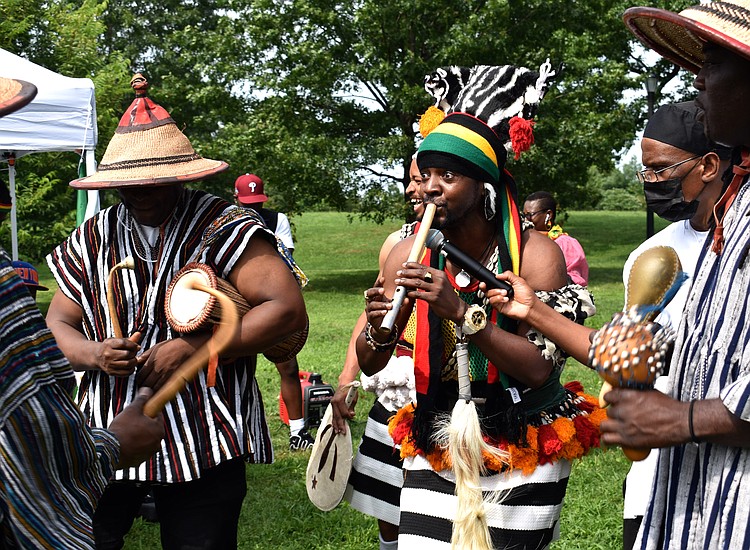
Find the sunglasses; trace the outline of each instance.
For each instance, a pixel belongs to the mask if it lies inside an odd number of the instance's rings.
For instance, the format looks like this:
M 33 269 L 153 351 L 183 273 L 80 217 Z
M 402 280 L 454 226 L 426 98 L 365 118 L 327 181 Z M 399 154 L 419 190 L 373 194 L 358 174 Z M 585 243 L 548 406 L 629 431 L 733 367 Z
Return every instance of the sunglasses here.
M 532 212 L 523 212 L 523 217 L 528 220 L 531 221 L 534 216 L 541 213 L 548 211 L 546 210 L 538 210 L 540 211 Z

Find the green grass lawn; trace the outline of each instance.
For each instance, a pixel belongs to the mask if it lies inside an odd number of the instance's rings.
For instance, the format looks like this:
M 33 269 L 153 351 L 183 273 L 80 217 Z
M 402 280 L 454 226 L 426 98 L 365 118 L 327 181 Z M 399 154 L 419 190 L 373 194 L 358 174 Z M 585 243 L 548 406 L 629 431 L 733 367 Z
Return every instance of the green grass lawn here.
M 298 357 L 302 369 L 321 373 L 325 382 L 335 385 L 344 357 L 351 330 L 363 307 L 362 290 L 369 287 L 377 274 L 377 254 L 386 235 L 399 226 L 398 222 L 383 226 L 357 220 L 350 221 L 347 215 L 338 213 L 308 213 L 295 218 L 297 249 L 295 257 L 311 280 L 304 293 L 310 320 L 309 341 Z M 247 466 L 247 476 L 249 489 L 240 520 L 239 547 L 245 549 L 378 549 L 376 521 L 351 509 L 345 502 L 331 512 L 320 512 L 308 501 L 304 483 L 307 453 L 289 453 L 288 448 L 288 428 L 281 422 L 278 412 L 279 376 L 272 364 L 261 357 L 258 374 L 276 450 L 276 463 L 268 466 Z M 621 547 L 622 482 L 629 464 L 618 448 L 596 452 L 574 463 L 562 515 L 561 539 L 553 545 L 554 549 L 610 549 Z M 623 299 L 622 266 L 630 251 L 645 239 L 645 214 L 628 212 L 570 212 L 565 230 L 582 242 L 590 265 L 590 287 L 595 295 L 598 312 L 587 324 L 596 328 L 608 321 L 613 313 L 621 308 Z M 127 538 L 126 550 L 159 548 L 158 526 L 138 521 Z M 598 394 L 600 383 L 595 373 L 570 359 L 563 378 L 581 380 L 589 393 Z M 351 424 L 355 443 L 361 435 L 373 396 L 361 395 L 357 419 Z M 46 266 L 39 266 L 43 284 L 55 288 Z M 44 312 L 53 292 L 41 292 L 38 297 Z M 657 231 L 665 224 L 657 219 Z

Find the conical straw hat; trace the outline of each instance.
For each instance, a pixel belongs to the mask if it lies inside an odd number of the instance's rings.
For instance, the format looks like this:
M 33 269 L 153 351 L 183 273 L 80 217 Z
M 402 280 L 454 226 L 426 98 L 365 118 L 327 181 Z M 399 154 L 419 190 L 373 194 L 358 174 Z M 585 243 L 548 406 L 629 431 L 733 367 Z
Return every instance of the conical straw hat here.
M 23 107 L 32 101 L 37 93 L 37 88 L 31 83 L 19 80 L 0 77 L 0 116 L 4 116 L 13 112 Z
M 203 158 L 196 153 L 189 140 L 179 129 L 167 111 L 147 97 L 148 81 L 140 74 L 136 74 L 130 82 L 136 93 L 136 98 L 122 117 L 97 170 L 93 175 L 71 181 L 70 186 L 79 189 L 100 189 L 144 185 L 163 185 L 193 181 L 209 177 L 228 169 L 228 164 L 222 161 Z
M 624 22 L 635 35 L 646 45 L 671 61 L 694 73 L 699 71 L 704 61 L 703 46 L 706 41 L 750 59 L 750 0 L 734 0 L 730 2 L 719 1 L 705 3 L 687 8 L 678 14 L 663 9 L 644 7 L 634 7 L 624 11 Z

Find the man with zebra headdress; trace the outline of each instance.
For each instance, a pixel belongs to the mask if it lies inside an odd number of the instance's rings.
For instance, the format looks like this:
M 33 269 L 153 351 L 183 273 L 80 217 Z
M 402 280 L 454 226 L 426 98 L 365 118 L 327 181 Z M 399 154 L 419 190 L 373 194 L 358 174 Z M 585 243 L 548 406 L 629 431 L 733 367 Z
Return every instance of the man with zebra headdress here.
M 474 279 L 450 258 L 428 250 L 419 262 L 406 263 L 414 238 L 409 238 L 396 245 L 384 264 L 385 288 L 369 291 L 368 323 L 357 341 L 359 365 L 368 375 L 383 368 L 400 336 L 413 344 L 417 401 L 401 409 L 390 423 L 390 434 L 400 447 L 406 473 L 401 499 L 399 544 L 407 548 L 544 548 L 559 534 L 559 516 L 570 470 L 570 462 L 598 444 L 598 424 L 602 416 L 593 397 L 583 395 L 580 384 L 563 388 L 559 378 L 566 356 L 539 333 L 494 314 Z M 580 323 L 595 311 L 587 289 L 567 283 L 565 260 L 559 247 L 524 224 L 518 210 L 515 182 L 505 168 L 507 143 L 518 157 L 533 141 L 531 120 L 552 76 L 547 62 L 537 72 L 515 66 L 440 69 L 426 78 L 426 88 L 437 100 L 419 122 L 425 138 L 417 153 L 423 201 L 437 207 L 433 225 L 454 245 L 496 274 L 508 269 L 532 278 L 531 285 L 553 306 Z M 393 332 L 384 334 L 379 328 L 396 286 L 406 287 L 408 300 L 399 312 Z M 482 491 L 491 496 L 483 503 Z

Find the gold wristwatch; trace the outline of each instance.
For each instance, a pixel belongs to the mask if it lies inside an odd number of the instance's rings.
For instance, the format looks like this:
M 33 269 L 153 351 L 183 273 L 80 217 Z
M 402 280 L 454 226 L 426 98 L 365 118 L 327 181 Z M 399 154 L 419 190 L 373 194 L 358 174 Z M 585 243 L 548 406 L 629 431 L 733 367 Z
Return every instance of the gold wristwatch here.
M 472 335 L 480 331 L 486 327 L 487 323 L 487 315 L 484 309 L 479 305 L 474 304 L 468 307 L 464 315 L 464 321 L 461 327 L 461 331 L 466 335 Z

